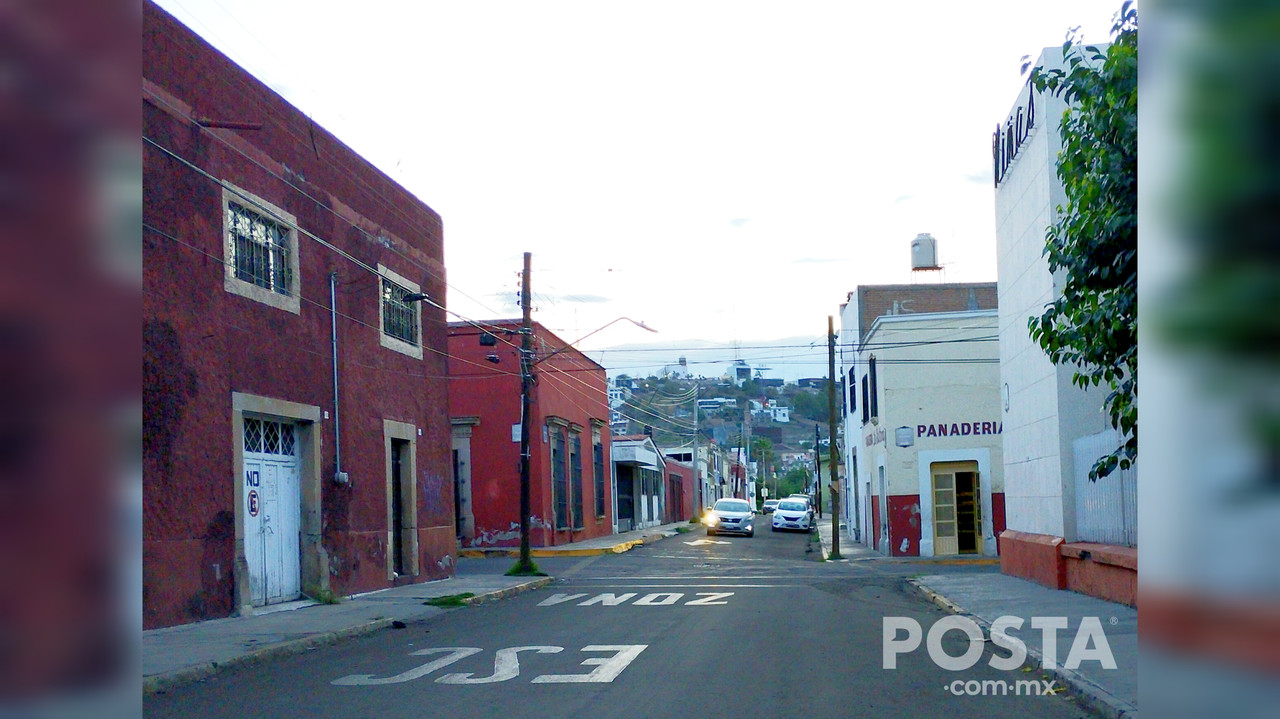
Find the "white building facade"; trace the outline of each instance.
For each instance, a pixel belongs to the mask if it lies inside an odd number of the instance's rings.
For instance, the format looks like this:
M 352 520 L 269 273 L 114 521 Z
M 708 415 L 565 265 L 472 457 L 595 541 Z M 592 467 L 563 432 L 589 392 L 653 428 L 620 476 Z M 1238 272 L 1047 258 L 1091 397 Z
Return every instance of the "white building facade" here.
M 958 445 L 949 439 L 937 446 L 937 426 L 929 438 L 927 425 L 941 424 L 948 406 L 958 401 L 948 398 L 942 388 L 956 383 L 946 372 L 957 367 L 939 364 L 937 370 L 928 363 L 961 358 L 988 363 L 987 372 L 996 372 L 994 312 L 997 305 L 996 283 L 964 283 L 893 285 L 866 285 L 856 288 L 841 307 L 838 337 L 838 377 L 845 390 L 838 406 L 841 412 L 841 516 L 854 540 L 888 553 L 919 554 L 921 542 L 912 535 L 904 551 L 902 541 L 909 534 L 901 527 L 894 532 L 891 520 L 894 510 L 915 505 L 907 500 L 914 494 L 930 494 L 896 476 L 890 455 L 898 455 L 891 430 L 907 424 L 900 404 L 885 404 L 884 359 L 914 363 L 917 377 L 903 377 L 901 382 L 937 382 L 939 387 L 919 395 L 916 412 L 935 419 L 910 425 L 926 424 L 923 449 L 955 449 Z M 979 312 L 982 325 L 990 323 L 989 341 L 935 343 L 952 329 L 940 334 L 928 327 L 952 327 L 948 316 Z M 998 375 L 971 379 L 998 393 Z M 874 396 L 877 411 L 895 410 L 893 417 L 873 415 L 869 404 Z M 975 416 L 956 417 L 957 430 L 963 432 L 965 422 L 973 423 Z M 985 354 L 971 356 L 954 353 L 960 349 L 981 349 Z M 938 322 L 918 324 L 909 319 L 942 316 Z M 994 547 L 983 532 L 983 553 Z M 878 359 L 874 383 L 871 370 L 871 358 Z M 825 486 L 829 471 L 824 451 L 823 468 Z M 883 493 L 880 488 L 882 467 L 885 472 Z M 890 380 L 897 382 L 896 370 L 890 370 Z M 981 417 L 978 422 L 999 420 L 995 417 Z M 982 475 L 991 478 L 994 472 L 984 470 Z M 933 551 L 933 545 L 926 543 L 924 550 Z M 902 521 L 911 522 L 909 510 Z M 989 512 L 983 516 L 990 520 L 996 514 Z M 1003 498 L 994 497 L 998 509 Z M 900 339 L 905 332 L 912 339 Z
M 1136 484 L 1132 472 L 1119 472 L 1099 482 L 1088 482 L 1087 475 L 1095 460 L 1120 443 L 1104 412 L 1105 386 L 1085 391 L 1072 383 L 1073 367 L 1054 365 L 1029 335 L 1028 322 L 1059 296 L 1061 278 L 1054 278 L 1044 254 L 1046 229 L 1057 220 L 1057 208 L 1067 203 L 1055 169 L 1061 145 L 1059 124 L 1066 107 L 1061 99 L 1037 92 L 1027 84 L 993 137 L 999 300 L 999 346 L 1007 518 L 1010 534 L 1003 543 L 1005 571 L 1052 585 L 1062 585 L 1059 551 L 1045 552 L 1043 546 L 1084 541 L 1125 545 L 1136 532 Z M 1050 67 L 1062 67 L 1061 48 L 1046 48 L 1036 63 Z
M 852 442 L 857 444 L 853 462 L 858 526 L 866 528 L 866 540 L 881 553 L 897 556 L 997 555 L 997 538 L 1004 527 L 1004 490 L 995 310 L 881 316 L 874 322 L 858 354 L 857 391 L 852 400 Z

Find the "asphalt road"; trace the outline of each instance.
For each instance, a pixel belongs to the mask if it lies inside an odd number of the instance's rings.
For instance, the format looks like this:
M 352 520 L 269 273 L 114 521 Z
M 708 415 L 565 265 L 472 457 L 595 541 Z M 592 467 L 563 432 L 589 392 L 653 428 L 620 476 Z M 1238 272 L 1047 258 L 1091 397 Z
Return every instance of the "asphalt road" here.
M 145 699 L 147 717 L 364 717 L 384 719 L 403 717 L 737 717 L 1075 717 L 1090 716 L 1064 695 L 1014 696 L 1020 681 L 1024 693 L 1041 684 L 1039 673 L 988 667 L 989 645 L 972 668 L 951 672 L 936 666 L 925 646 L 897 655 L 895 669 L 884 668 L 883 617 L 904 617 L 920 623 L 924 632 L 945 615 L 904 581 L 921 567 L 893 562 L 821 563 L 808 551 L 810 535 L 770 533 L 766 516 L 754 537 L 708 537 L 700 530 L 654 543 L 621 555 L 538 560 L 556 580 L 551 586 L 494 603 L 462 608 L 404 629 L 390 629 L 300 655 L 241 667 Z M 942 648 L 952 657 L 964 655 L 970 640 L 953 630 L 942 636 Z M 474 560 L 492 563 L 493 572 L 506 569 L 510 560 Z M 929 571 L 975 571 L 929 566 Z

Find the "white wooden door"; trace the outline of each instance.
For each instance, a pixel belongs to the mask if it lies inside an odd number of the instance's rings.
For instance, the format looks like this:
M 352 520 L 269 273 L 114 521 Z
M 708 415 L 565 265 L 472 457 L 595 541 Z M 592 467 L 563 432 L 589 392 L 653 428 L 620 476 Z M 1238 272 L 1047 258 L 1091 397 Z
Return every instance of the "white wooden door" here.
M 292 600 L 301 595 L 300 566 L 300 477 L 291 424 L 245 418 L 245 436 L 243 508 L 245 552 L 249 575 L 251 605 L 257 606 Z

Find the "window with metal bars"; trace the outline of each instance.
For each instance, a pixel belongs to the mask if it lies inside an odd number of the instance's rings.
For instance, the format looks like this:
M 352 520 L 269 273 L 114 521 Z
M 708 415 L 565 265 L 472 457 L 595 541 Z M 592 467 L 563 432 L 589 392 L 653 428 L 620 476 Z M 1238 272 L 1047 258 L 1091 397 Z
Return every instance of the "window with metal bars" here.
M 572 513 L 571 522 L 575 530 L 583 530 L 583 502 L 581 440 L 579 433 L 573 432 L 570 439 L 569 460 Z
M 606 515 L 605 502 L 605 488 L 606 484 L 604 454 L 604 446 L 597 437 L 593 444 L 593 461 L 595 493 L 595 512 L 597 517 L 602 518 Z
M 245 417 L 244 422 L 244 452 L 291 456 L 295 454 L 295 444 L 294 425 L 289 423 L 280 423 L 269 420 Z
M 380 280 L 382 284 L 382 306 L 383 332 L 390 336 L 415 346 L 419 344 L 418 322 L 417 317 L 418 307 L 416 302 L 408 302 L 404 299 L 412 291 L 384 277 Z
M 260 213 L 236 202 L 228 202 L 228 242 L 236 279 L 256 285 L 282 295 L 289 296 L 293 294 L 293 275 L 290 260 L 292 233 L 287 225 L 272 220 Z
M 566 471 L 565 454 L 565 441 L 563 431 L 557 427 L 551 427 L 551 455 L 554 525 L 557 530 L 569 529 L 570 519 L 568 515 L 569 506 L 568 491 L 568 476 Z

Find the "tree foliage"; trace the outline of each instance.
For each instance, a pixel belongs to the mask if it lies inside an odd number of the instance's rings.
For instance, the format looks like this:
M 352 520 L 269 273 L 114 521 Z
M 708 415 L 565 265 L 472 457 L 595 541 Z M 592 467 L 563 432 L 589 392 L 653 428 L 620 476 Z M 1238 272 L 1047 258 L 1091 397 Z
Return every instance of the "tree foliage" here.
M 1073 37 L 1063 45 L 1065 69 L 1034 68 L 1030 79 L 1037 90 L 1062 97 L 1068 105 L 1061 124 L 1062 148 L 1058 156 L 1057 173 L 1065 191 L 1066 205 L 1058 208 L 1058 220 L 1047 229 L 1045 252 L 1052 272 L 1061 279 L 1061 292 L 1040 316 L 1029 318 L 1030 334 L 1054 363 L 1074 365 L 1073 383 L 1085 389 L 1106 383 L 1111 390 L 1104 403 L 1112 426 L 1121 433 L 1121 445 L 1095 463 L 1089 474 L 1092 481 L 1131 466 L 1137 456 L 1137 341 L 1136 337 L 1137 205 L 1137 12 L 1131 1 L 1125 3 L 1117 16 L 1110 47 L 1079 46 Z
M 815 421 L 825 423 L 828 419 L 828 406 L 825 390 L 821 393 L 804 390 L 796 393 L 791 400 L 793 412 L 798 416 Z

